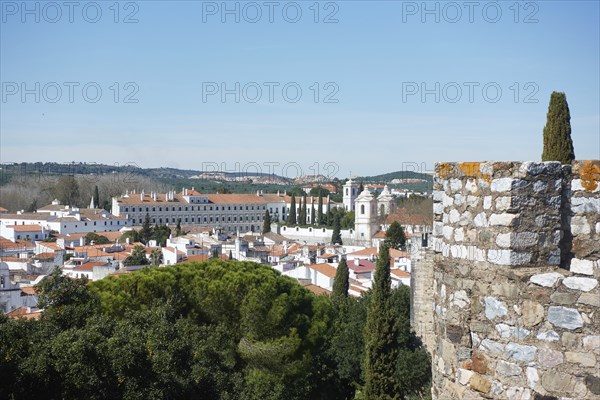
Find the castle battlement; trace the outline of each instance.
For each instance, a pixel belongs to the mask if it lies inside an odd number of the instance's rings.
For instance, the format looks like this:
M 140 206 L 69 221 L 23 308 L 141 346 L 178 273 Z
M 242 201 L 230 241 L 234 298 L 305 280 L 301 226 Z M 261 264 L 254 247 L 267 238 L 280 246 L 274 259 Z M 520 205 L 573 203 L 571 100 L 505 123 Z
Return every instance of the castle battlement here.
M 413 272 L 415 288 L 413 299 L 413 325 L 432 354 L 433 394 L 437 399 L 478 399 L 489 398 L 512 399 L 600 399 L 600 265 L 600 161 L 575 161 L 567 167 L 556 162 L 493 162 L 437 163 L 434 185 L 434 203 L 433 248 Z

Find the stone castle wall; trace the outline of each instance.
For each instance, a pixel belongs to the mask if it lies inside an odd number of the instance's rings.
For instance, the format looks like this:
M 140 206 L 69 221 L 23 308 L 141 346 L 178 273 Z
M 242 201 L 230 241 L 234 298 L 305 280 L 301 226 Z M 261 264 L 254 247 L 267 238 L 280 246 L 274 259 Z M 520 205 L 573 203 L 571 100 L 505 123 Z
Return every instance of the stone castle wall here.
M 563 166 L 555 162 L 536 163 L 532 162 L 437 163 L 434 196 L 433 253 L 416 269 L 415 289 L 420 286 L 431 287 L 430 291 L 415 291 L 413 327 L 422 337 L 432 355 L 433 396 L 439 399 L 600 399 L 600 266 L 600 216 L 599 161 L 589 161 Z M 424 318 L 428 318 L 427 303 L 432 316 L 431 330 Z M 432 278 L 423 270 L 432 266 Z

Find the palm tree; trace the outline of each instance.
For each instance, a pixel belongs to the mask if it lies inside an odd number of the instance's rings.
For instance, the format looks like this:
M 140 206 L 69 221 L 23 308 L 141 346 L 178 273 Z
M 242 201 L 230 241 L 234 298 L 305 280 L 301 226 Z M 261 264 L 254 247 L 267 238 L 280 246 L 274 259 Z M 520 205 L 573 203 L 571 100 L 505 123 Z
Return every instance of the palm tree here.
M 162 251 L 162 250 L 158 248 L 152 250 L 150 256 L 151 262 L 153 266 L 157 266 L 161 264 L 163 260 Z

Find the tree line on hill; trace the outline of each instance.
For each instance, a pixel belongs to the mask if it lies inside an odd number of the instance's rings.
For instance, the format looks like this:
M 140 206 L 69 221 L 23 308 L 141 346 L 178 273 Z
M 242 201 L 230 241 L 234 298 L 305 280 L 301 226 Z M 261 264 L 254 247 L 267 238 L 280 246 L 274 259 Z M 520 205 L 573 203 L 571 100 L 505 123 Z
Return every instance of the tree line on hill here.
M 88 284 L 85 280 L 73 280 L 56 272 L 38 284 L 39 306 L 45 309 L 39 320 L 9 319 L 0 315 L 0 398 L 27 399 L 33 398 L 90 399 L 161 399 L 180 398 L 273 400 L 338 399 L 420 399 L 429 397 L 430 358 L 409 328 L 410 296 L 408 287 L 390 288 L 389 257 L 385 245 L 378 260 L 373 289 L 359 299 L 349 296 L 348 268 L 345 262 L 340 263 L 331 296 L 313 294 L 290 278 L 282 276 L 270 267 L 248 262 L 212 260 L 204 263 L 190 263 L 161 268 L 147 268 L 134 273 L 108 278 Z

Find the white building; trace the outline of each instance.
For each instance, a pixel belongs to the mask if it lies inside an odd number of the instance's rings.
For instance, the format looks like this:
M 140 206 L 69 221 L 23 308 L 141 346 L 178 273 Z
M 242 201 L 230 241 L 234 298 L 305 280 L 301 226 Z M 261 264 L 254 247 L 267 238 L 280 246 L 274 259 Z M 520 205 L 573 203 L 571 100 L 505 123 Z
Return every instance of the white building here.
M 291 207 L 291 197 L 285 193 L 265 194 L 260 190 L 255 194 L 202 194 L 193 189 L 184 189 L 179 194 L 173 191 L 165 193 L 128 193 L 112 200 L 112 210 L 115 215 L 127 219 L 131 225 L 142 225 L 147 213 L 152 224 L 163 224 L 174 225 L 179 221 L 184 225 L 197 225 L 209 227 L 220 227 L 227 232 L 258 232 L 262 230 L 265 213 L 268 209 L 272 221 L 286 221 Z M 318 197 L 307 197 L 307 214 L 311 218 L 313 203 L 316 211 L 318 207 Z M 329 197 L 323 197 L 323 213 L 336 204 L 330 201 Z M 300 201 L 296 201 L 297 213 L 300 213 Z
M 0 231 L 9 234 L 11 229 L 15 231 L 16 226 L 30 226 L 37 225 L 43 229 L 36 234 L 40 235 L 47 235 L 47 231 L 54 231 L 60 234 L 64 234 L 98 232 L 114 232 L 131 225 L 127 218 L 113 215 L 104 209 L 88 208 L 81 209 L 62 205 L 56 200 L 51 203 L 53 204 L 40 208 L 34 213 L 27 213 L 21 212 L 14 214 L 4 213 L 0 214 Z M 42 239 L 42 237 L 35 238 L 36 233 L 33 232 L 34 236 L 29 238 L 33 241 Z M 21 235 L 21 240 L 26 237 Z M 22 228 L 16 228 L 18 230 Z
M 25 291 L 17 284 L 12 282 L 10 278 L 10 273 L 8 265 L 4 262 L 0 262 L 0 312 L 6 313 L 21 307 L 32 307 L 36 305 L 37 301 L 37 297 L 31 294 L 30 290 Z

